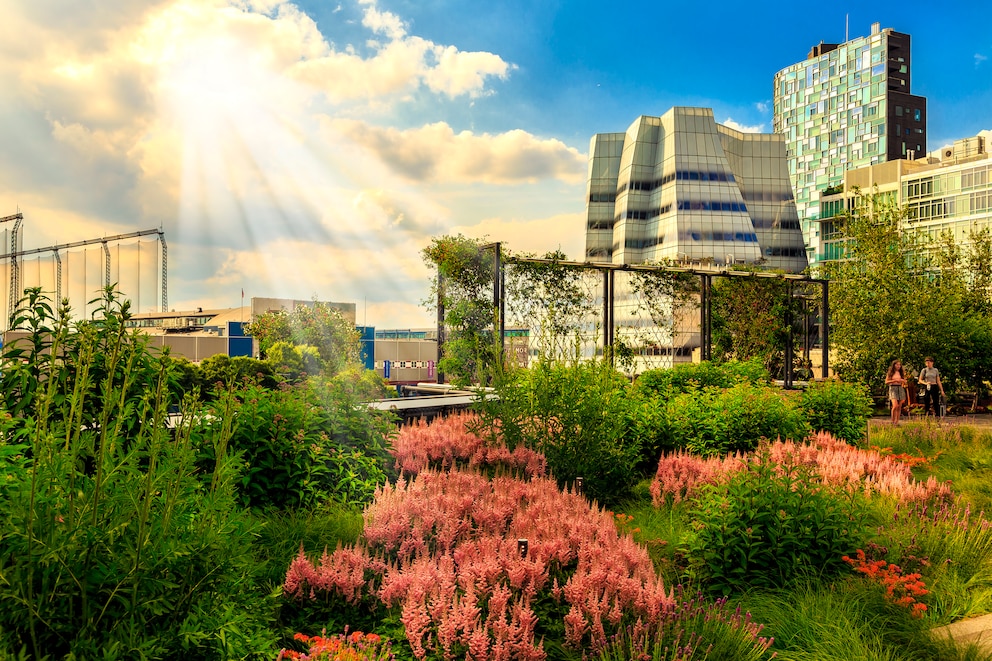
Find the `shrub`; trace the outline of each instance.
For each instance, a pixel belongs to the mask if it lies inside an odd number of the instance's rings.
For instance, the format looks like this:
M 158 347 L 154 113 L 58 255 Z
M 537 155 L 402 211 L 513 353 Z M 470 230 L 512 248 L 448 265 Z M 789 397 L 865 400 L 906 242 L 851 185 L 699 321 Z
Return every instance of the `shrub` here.
M 801 411 L 797 408 L 793 394 L 769 387 L 739 384 L 726 389 L 708 388 L 675 395 L 666 405 L 665 414 L 671 447 L 682 448 L 701 455 L 711 455 L 754 450 L 762 439 L 773 440 L 780 438 L 802 439 L 806 437 L 808 430 Z
M 601 502 L 615 502 L 625 497 L 637 479 L 642 445 L 657 432 L 652 427 L 652 412 L 641 397 L 634 396 L 625 377 L 604 362 L 594 361 L 569 364 L 540 362 L 529 369 L 520 371 L 498 387 L 499 399 L 483 401 L 479 409 L 482 424 L 479 431 L 491 439 L 501 438 L 512 452 L 520 444 L 544 455 L 549 469 L 561 484 L 570 484 L 578 477 L 583 477 L 587 493 Z
M 636 388 L 646 394 L 666 401 L 678 394 L 709 387 L 726 388 L 743 383 L 760 384 L 769 382 L 770 376 L 760 360 L 755 359 L 746 362 L 732 361 L 717 363 L 706 361 L 676 365 L 672 368 L 649 370 L 641 374 L 635 383 Z
M 772 588 L 785 585 L 803 573 L 816 572 L 829 575 L 844 565 L 841 557 L 854 553 L 866 536 L 865 510 L 857 495 L 831 489 L 822 485 L 813 468 L 792 458 L 776 465 L 767 451 L 751 459 L 746 469 L 720 483 L 704 487 L 689 514 L 696 530 L 687 543 L 691 565 L 712 590 L 725 595 L 750 587 Z
M 777 441 L 769 445 L 766 450 L 772 462 L 786 465 L 796 460 L 815 469 L 817 478 L 828 487 L 867 494 L 883 494 L 900 503 L 918 503 L 939 505 L 950 502 L 952 496 L 948 484 L 939 482 L 931 476 L 924 480 L 917 480 L 913 477 L 910 465 L 900 458 L 880 453 L 877 449 L 863 450 L 836 439 L 826 433 L 818 433 L 807 442 Z M 704 485 L 712 485 L 747 467 L 747 462 L 753 458 L 737 454 L 720 457 L 702 457 L 683 452 L 678 452 L 661 457 L 656 474 L 649 488 L 655 507 L 659 507 L 669 500 L 673 503 L 694 498 Z
M 245 465 L 238 489 L 244 505 L 260 508 L 312 507 L 328 499 L 361 505 L 370 501 L 376 487 L 387 480 L 384 465 L 387 458 L 388 435 L 394 430 L 387 415 L 362 406 L 347 392 L 327 379 L 309 383 L 271 389 L 249 382 L 241 388 L 223 393 L 196 422 L 196 437 L 200 451 L 200 466 L 209 466 L 216 456 L 217 439 L 230 427 L 226 451 L 238 455 Z
M 894 604 L 909 609 L 913 617 L 922 617 L 927 609 L 926 604 L 916 599 L 928 594 L 925 584 L 921 579 L 922 575 L 917 572 L 907 574 L 897 565 L 883 560 L 869 560 L 863 549 L 858 549 L 856 559 L 845 555 L 842 559 L 857 572 L 862 574 L 885 589 L 886 598 Z
M 325 632 L 317 636 L 309 636 L 299 633 L 295 634 L 294 639 L 307 645 L 306 653 L 283 649 L 277 657 L 277 661 L 284 659 L 307 661 L 392 661 L 391 642 L 375 634 L 365 634 L 359 631 L 355 631 L 349 634 L 346 627 L 344 634 L 329 636 Z
M 199 364 L 204 399 L 211 400 L 218 396 L 224 391 L 238 386 L 248 380 L 270 389 L 277 387 L 277 382 L 273 368 L 269 363 L 246 356 L 231 357 L 225 354 L 218 354 L 205 359 Z
M 664 456 L 660 460 L 656 474 L 649 488 L 653 504 L 656 508 L 664 505 L 666 501 L 675 504 L 693 498 L 703 485 L 715 484 L 728 475 L 746 466 L 747 459 L 739 453 L 723 456 L 701 457 L 681 451 Z
M 808 424 L 813 431 L 824 431 L 848 442 L 855 443 L 863 439 L 867 429 L 867 422 L 872 412 L 872 401 L 867 388 L 861 384 L 845 383 L 838 380 L 829 379 L 821 382 L 811 382 L 800 398 L 800 407 L 804 413 Z

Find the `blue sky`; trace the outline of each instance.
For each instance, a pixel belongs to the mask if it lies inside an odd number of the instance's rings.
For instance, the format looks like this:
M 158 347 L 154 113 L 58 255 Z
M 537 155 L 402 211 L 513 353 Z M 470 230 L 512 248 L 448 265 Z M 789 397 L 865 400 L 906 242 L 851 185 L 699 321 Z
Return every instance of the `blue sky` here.
M 810 4 L 504 1 L 493 3 L 435 0 L 306 0 L 111 0 L 67 5 L 59 0 L 6 0 L 0 31 L 0 78 L 6 97 L 0 112 L 0 214 L 24 212 L 23 248 L 33 248 L 161 226 L 169 240 L 171 309 L 232 307 L 245 295 L 356 301 L 361 319 L 380 327 L 429 325 L 432 318 L 422 307 L 430 276 L 418 254 L 434 234 L 457 233 L 505 241 L 511 249 L 541 253 L 558 248 L 579 259 L 583 249 L 585 156 L 592 133 L 622 131 L 640 114 L 661 114 L 674 105 L 712 106 L 717 120 L 747 130 L 771 130 L 771 79 L 776 71 L 802 59 L 814 43 L 838 41 L 868 34 L 872 21 L 912 35 L 913 93 L 928 96 L 930 149 L 992 127 L 992 21 L 981 3 L 890 3 L 870 10 L 831 3 Z M 137 290 L 140 311 L 154 308 L 150 247 L 121 247 L 113 272 L 127 294 Z M 69 255 L 70 295 L 78 308 L 99 284 L 99 254 Z M 45 284 L 52 265 L 40 261 L 26 270 Z

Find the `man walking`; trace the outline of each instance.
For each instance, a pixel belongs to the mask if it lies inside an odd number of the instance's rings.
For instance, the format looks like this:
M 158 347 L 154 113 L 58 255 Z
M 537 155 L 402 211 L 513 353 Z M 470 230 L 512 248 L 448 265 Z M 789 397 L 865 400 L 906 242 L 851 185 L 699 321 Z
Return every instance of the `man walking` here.
M 940 401 L 945 395 L 940 377 L 939 370 L 934 367 L 934 359 L 928 355 L 925 359 L 926 367 L 919 371 L 918 382 L 922 396 L 922 400 L 924 408 L 924 415 L 928 414 L 932 411 L 934 416 L 939 417 L 940 413 Z

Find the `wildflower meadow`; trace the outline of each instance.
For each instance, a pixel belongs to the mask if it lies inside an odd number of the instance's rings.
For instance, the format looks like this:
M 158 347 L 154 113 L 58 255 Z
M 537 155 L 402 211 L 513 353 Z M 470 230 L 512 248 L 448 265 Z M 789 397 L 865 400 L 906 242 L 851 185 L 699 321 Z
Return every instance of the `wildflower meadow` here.
M 0 658 L 80 659 L 563 660 L 896 660 L 989 658 L 977 646 L 933 635 L 934 627 L 992 611 L 992 527 L 985 515 L 992 435 L 970 426 L 912 420 L 898 429 L 868 428 L 870 402 L 863 387 L 832 381 L 785 393 L 755 364 L 705 364 L 646 374 L 633 383 L 604 361 L 541 363 L 505 374 L 492 384 L 496 394 L 470 412 L 404 425 L 362 404 L 363 393 L 383 388 L 354 366 L 318 374 L 281 370 L 286 357 L 198 367 L 156 351 L 128 327 L 129 307 L 108 288 L 91 319 L 79 323 L 31 290 L 14 319 L 27 337 L 3 348 L 0 408 Z

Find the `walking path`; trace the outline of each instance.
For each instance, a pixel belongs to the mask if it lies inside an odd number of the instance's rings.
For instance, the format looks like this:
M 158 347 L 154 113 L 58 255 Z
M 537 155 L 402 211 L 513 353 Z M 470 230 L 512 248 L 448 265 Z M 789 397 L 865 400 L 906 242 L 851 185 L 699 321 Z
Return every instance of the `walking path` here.
M 981 652 L 987 654 L 992 654 L 992 614 L 989 614 L 959 621 L 933 630 L 936 635 L 945 636 L 960 644 L 976 644 Z

